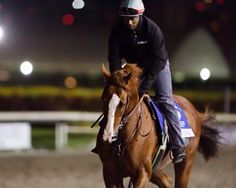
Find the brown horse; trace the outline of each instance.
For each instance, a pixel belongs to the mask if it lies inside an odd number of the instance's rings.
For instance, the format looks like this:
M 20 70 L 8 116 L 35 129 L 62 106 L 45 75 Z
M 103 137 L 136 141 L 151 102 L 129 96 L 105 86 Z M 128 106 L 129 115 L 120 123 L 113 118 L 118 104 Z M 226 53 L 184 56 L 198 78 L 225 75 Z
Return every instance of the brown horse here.
M 168 150 L 162 161 L 160 168 L 156 171 L 152 171 L 152 162 L 158 149 L 159 142 L 155 120 L 153 118 L 148 107 L 144 101 L 144 97 L 140 98 L 138 94 L 139 82 L 139 77 L 143 71 L 134 64 L 127 64 L 124 68 L 111 74 L 103 65 L 103 73 L 106 81 L 106 85 L 102 95 L 103 111 L 104 117 L 101 123 L 101 128 L 97 137 L 97 151 L 102 162 L 103 166 L 103 175 L 105 184 L 107 188 L 120 188 L 124 187 L 123 182 L 123 178 L 130 177 L 130 182 L 129 186 L 143 188 L 147 187 L 149 181 L 157 185 L 161 188 L 169 188 L 174 186 L 171 178 L 163 172 L 163 168 L 172 162 Z M 184 149 L 188 157 L 182 163 L 174 164 L 175 174 L 175 188 L 187 188 L 193 160 L 197 150 L 203 154 L 206 160 L 216 155 L 218 150 L 218 131 L 206 125 L 205 122 L 209 119 L 209 115 L 199 113 L 189 101 L 182 97 L 178 96 L 174 96 L 175 101 L 181 106 L 185 113 L 189 123 L 196 137 L 191 137 L 188 144 Z

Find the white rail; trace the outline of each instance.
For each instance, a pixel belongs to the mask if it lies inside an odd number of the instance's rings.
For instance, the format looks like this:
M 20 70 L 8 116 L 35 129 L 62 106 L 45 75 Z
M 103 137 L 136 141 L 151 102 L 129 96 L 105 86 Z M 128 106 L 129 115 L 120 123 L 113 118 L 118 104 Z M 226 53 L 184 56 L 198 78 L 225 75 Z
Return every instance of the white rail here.
M 51 123 L 55 124 L 55 141 L 56 149 L 62 149 L 67 145 L 68 139 L 68 134 L 71 133 L 97 133 L 98 131 L 98 127 L 92 129 L 84 127 L 72 126 L 68 126 L 72 122 L 91 121 L 91 122 L 95 121 L 99 117 L 101 113 L 99 112 L 62 112 L 64 111 L 56 112 L 50 112 L 52 111 L 45 112 L 41 112 L 37 111 L 39 112 L 0 112 L 0 122 L 21 122 L 36 123 L 34 122 L 43 123 Z M 219 122 L 236 122 L 236 114 L 224 114 L 218 113 L 220 114 L 216 114 L 216 120 Z
M 64 111 L 56 112 L 48 111 L 46 112 L 36 111 L 34 112 L 0 112 L 0 122 L 23 122 L 21 121 L 28 122 L 67 122 L 86 121 L 94 121 L 98 118 L 101 113 L 97 112 L 68 112 Z

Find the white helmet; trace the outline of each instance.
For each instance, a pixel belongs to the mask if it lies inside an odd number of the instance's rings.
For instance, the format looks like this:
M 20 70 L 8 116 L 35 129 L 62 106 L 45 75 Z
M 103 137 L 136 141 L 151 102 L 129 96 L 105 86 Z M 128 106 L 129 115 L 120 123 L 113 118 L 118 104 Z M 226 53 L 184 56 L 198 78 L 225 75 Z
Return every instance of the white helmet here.
M 119 12 L 120 16 L 137 16 L 142 15 L 145 9 L 142 0 L 123 0 L 121 3 Z

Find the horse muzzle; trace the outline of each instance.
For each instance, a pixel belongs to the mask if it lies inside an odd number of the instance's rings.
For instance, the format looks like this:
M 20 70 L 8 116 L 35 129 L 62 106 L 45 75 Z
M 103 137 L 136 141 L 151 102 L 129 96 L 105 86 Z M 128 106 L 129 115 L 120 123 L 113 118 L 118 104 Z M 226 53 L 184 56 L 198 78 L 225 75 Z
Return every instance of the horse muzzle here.
M 113 142 L 115 142 L 117 140 L 118 136 L 111 131 L 108 131 L 105 129 L 103 134 L 103 138 L 102 138 L 104 142 L 106 142 L 110 144 Z

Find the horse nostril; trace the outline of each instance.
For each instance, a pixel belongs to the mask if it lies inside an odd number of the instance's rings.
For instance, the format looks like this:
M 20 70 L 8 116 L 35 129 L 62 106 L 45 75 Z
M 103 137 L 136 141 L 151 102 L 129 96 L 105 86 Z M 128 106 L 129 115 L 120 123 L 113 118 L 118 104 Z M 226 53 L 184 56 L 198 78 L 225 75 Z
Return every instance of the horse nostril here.
M 117 136 L 112 136 L 112 140 L 111 138 L 112 142 L 115 142 L 117 140 Z

